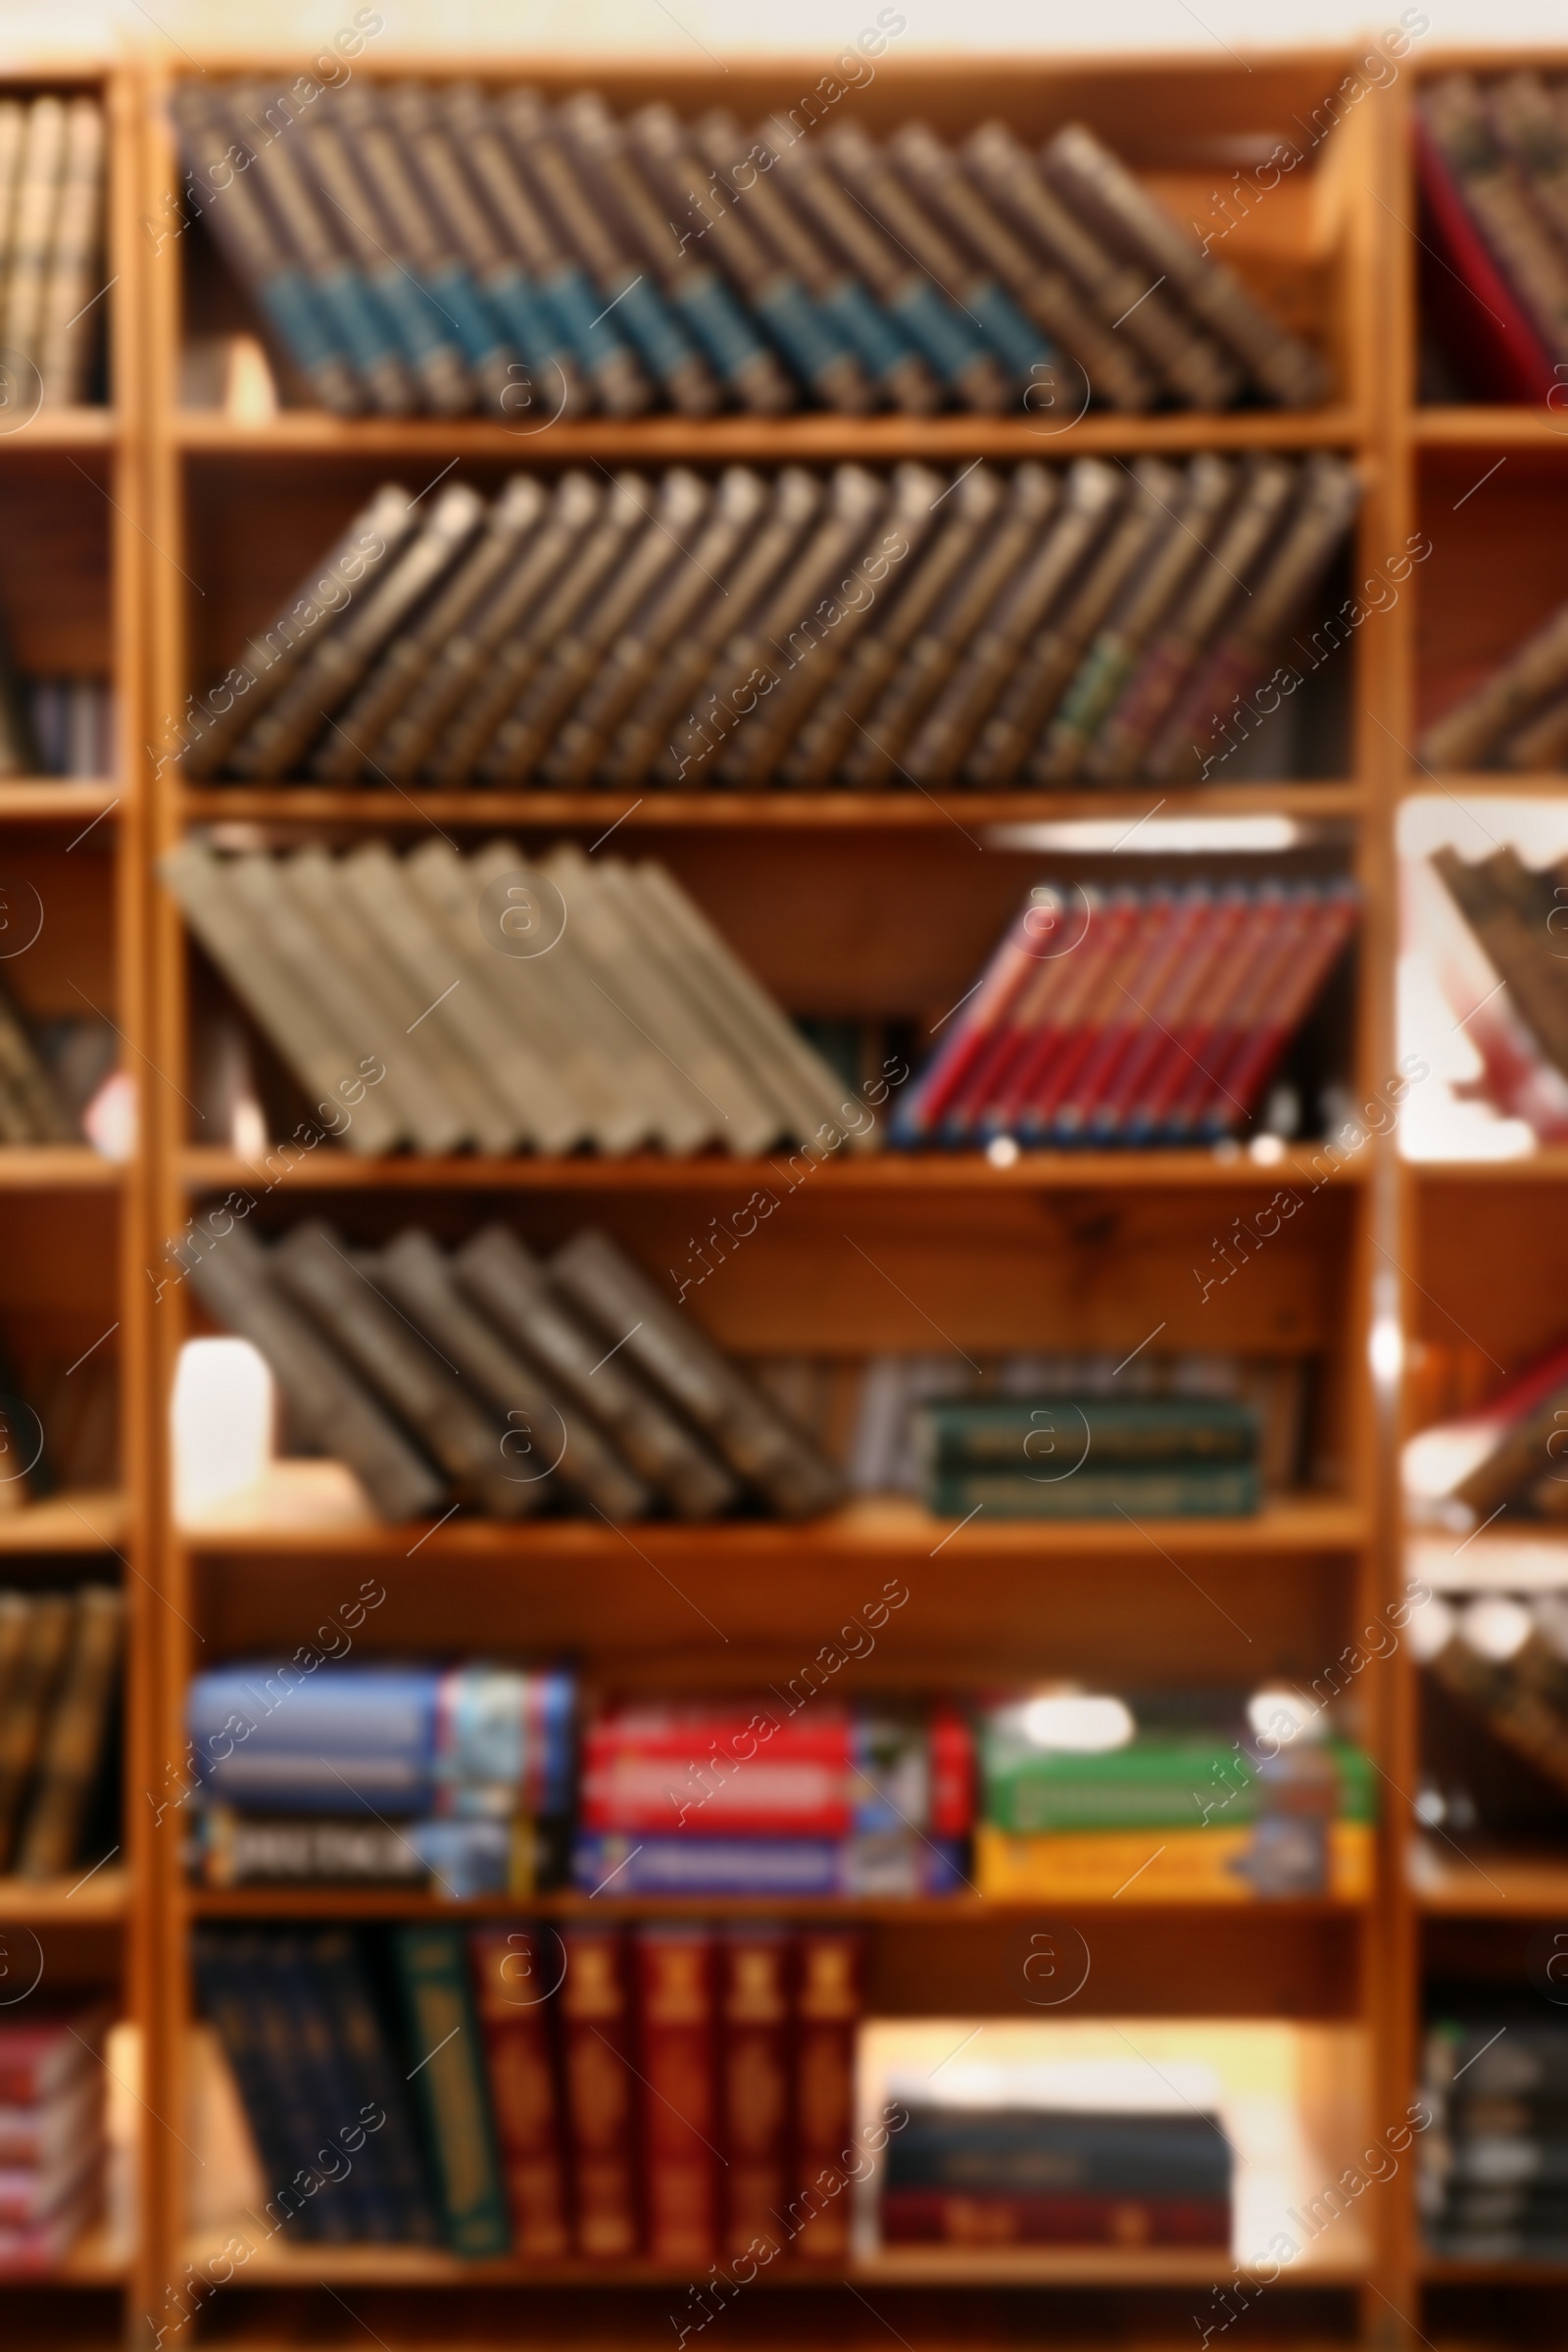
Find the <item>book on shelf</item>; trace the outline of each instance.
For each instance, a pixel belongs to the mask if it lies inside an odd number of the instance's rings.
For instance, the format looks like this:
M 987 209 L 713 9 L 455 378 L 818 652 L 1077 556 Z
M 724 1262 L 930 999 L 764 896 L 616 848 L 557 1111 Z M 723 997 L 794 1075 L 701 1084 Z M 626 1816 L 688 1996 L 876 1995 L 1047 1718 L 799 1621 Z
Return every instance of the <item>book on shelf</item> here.
M 477 1931 L 468 1938 L 468 1951 L 498 2154 L 506 2189 L 514 2250 L 520 2260 L 552 2261 L 567 2255 L 571 2241 L 561 2089 L 548 2001 L 564 1977 L 564 1952 L 551 1930 L 537 1927 Z
M 998 1703 L 980 1721 L 980 1819 L 975 1838 L 975 1878 L 981 1893 L 1017 1900 L 1057 1894 L 1090 1901 L 1114 1899 L 1138 1884 L 1138 1902 L 1241 1900 L 1310 1896 L 1362 1901 L 1371 1893 L 1375 1806 L 1371 1764 L 1359 1748 L 1329 1729 L 1320 1709 L 1301 1724 L 1298 1709 L 1259 1693 L 1250 1709 L 1210 1706 L 1207 1721 L 1172 1721 L 1171 1694 L 1127 1700 L 1070 1690 Z M 1275 1707 L 1281 1729 L 1268 1729 Z
M 418 1925 L 394 1930 L 393 1944 L 404 2006 L 408 2046 L 416 2053 L 413 2073 L 441 2203 L 447 2243 L 453 2252 L 471 2259 L 504 2254 L 509 2248 L 510 2232 L 504 2179 L 496 2147 L 487 2078 L 464 1935 L 453 1927 Z
M 1461 1604 L 1439 1595 L 1429 1596 L 1410 1618 L 1414 1656 L 1432 1680 L 1511 1755 L 1528 1766 L 1537 1783 L 1550 1790 L 1558 1808 L 1568 1793 L 1568 1631 L 1559 1595 L 1540 1595 L 1532 1603 L 1490 1592 Z
M 111 1767 L 111 1729 L 118 1720 L 123 1603 L 116 1588 L 88 1585 L 74 1592 L 0 1592 L 0 1870 L 33 1880 L 59 1878 L 76 1864 Z
M 934 2244 L 977 2248 L 1034 2244 L 1227 2247 L 1231 2239 L 1231 2150 L 1217 2118 L 1203 2113 L 1102 2113 L 999 2104 L 990 2107 L 911 2106 L 906 2125 L 889 2141 L 877 2211 L 883 2245 Z
M 1460 1413 L 1433 1423 L 1406 1443 L 1401 1465 L 1407 1513 L 1415 1524 L 1446 1526 L 1462 1532 L 1478 1526 L 1504 1506 L 1527 1519 L 1553 1521 L 1568 1511 L 1568 1469 L 1563 1465 L 1562 1415 L 1568 1408 L 1568 1347 L 1558 1343 L 1499 1383 L 1487 1382 L 1492 1393 Z
M 723 402 L 763 416 L 810 405 L 855 415 L 880 403 L 922 414 L 943 402 L 997 414 L 1062 368 L 1111 406 L 1225 406 L 1247 396 L 1288 407 L 1316 406 L 1329 391 L 1327 368 L 1082 124 L 1066 125 L 1036 155 L 999 122 L 981 124 L 951 149 L 915 121 L 881 142 L 843 122 L 808 143 L 784 114 L 747 128 L 716 109 L 690 122 L 661 103 L 617 119 L 592 90 L 550 105 L 528 87 L 397 80 L 275 94 L 260 83 L 210 78 L 176 83 L 172 109 L 193 194 L 235 273 L 256 301 L 283 368 L 306 395 L 340 413 L 477 410 L 529 430 L 585 410 L 636 415 L 658 397 L 684 415 L 708 415 Z M 60 209 L 62 257 L 83 250 L 80 179 L 94 160 L 79 129 Z M 62 123 L 46 118 L 47 173 L 58 175 Z M 59 263 L 63 286 L 80 258 Z
M 360 1153 L 380 1154 L 406 1145 L 436 1154 L 460 1150 L 690 1153 L 716 1146 L 749 1157 L 784 1142 L 819 1151 L 847 1090 L 681 889 L 654 861 L 588 860 L 568 845 L 532 866 L 501 840 L 466 858 L 440 841 L 400 858 L 378 842 L 334 858 L 309 847 L 280 859 L 261 851 L 227 858 L 188 839 L 160 867 L 198 939 L 315 1104 L 326 1132 Z
M 1232 1135 L 1253 1116 L 1269 1082 L 1348 947 L 1356 924 L 1356 892 L 1348 883 L 1268 882 L 1261 884 L 1039 884 L 929 1063 L 900 1100 L 891 1134 L 900 1146 L 982 1144 L 1004 1135 L 1037 1146 L 1117 1147 L 1197 1144 Z
M 1426 225 L 1431 233 L 1422 273 L 1422 298 L 1449 363 L 1487 398 L 1546 403 L 1561 380 L 1559 363 L 1568 360 L 1568 213 L 1562 200 L 1564 140 L 1557 110 L 1562 86 L 1523 72 L 1503 80 L 1453 73 L 1424 86 L 1413 111 L 1416 165 Z
M 33 2277 L 53 2270 L 101 2208 L 104 2181 L 106 2105 L 103 2049 L 109 2019 L 102 2008 L 66 2009 L 46 1994 L 44 2014 L 0 2020 L 0 2277 Z
M 102 320 L 91 308 L 103 231 L 104 116 L 96 97 L 44 94 L 28 101 L 13 96 L 0 99 L 0 346 L 30 368 L 38 389 L 32 401 L 25 377 L 15 386 L 16 404 L 53 408 L 80 404 L 87 396 Z
M 1007 473 L 841 465 L 830 474 L 730 467 L 713 483 L 681 466 L 605 476 L 567 469 L 552 492 L 516 476 L 488 507 L 468 486 L 448 487 L 422 512 L 398 484 L 377 493 L 204 703 L 194 697 L 181 767 L 188 777 L 525 786 L 649 785 L 696 790 L 850 783 L 863 790 L 1183 778 L 1230 758 L 1249 729 L 1241 706 L 1318 588 L 1352 520 L 1361 488 L 1354 466 L 1337 457 L 1224 459 L 1204 454 L 1185 462 L 1018 464 Z
M 934 1403 L 921 1408 L 918 1422 L 930 1508 L 936 1516 L 960 1518 L 982 1506 L 1003 1517 L 1071 1518 L 1130 1514 L 1238 1516 L 1255 1513 L 1261 1502 L 1258 1415 L 1247 1403 L 1222 1399 L 1082 1399 L 1066 1394 L 1033 1400 Z
M 1437 2125 L 1423 2139 L 1416 2196 L 1430 2251 L 1454 2260 L 1497 2264 L 1568 2261 L 1568 2020 L 1521 2013 L 1491 1987 L 1477 1985 L 1435 2003 L 1424 2040 L 1422 2091 Z
M 1556 770 L 1568 764 L 1568 607 L 1559 608 L 1515 651 L 1428 728 L 1418 743 L 1421 760 L 1434 769 Z
M 795 1518 L 821 1512 L 843 1493 L 838 1471 L 759 1388 L 692 1333 L 667 1331 L 660 1301 L 643 1346 L 616 1348 L 629 1336 L 578 1311 L 577 1296 L 640 1303 L 647 1280 L 600 1234 L 559 1280 L 505 1227 L 487 1226 L 448 1257 L 423 1234 L 406 1234 L 380 1253 L 356 1252 L 315 1221 L 267 1249 L 238 1228 L 195 1264 L 191 1277 L 205 1307 L 262 1353 L 302 1435 L 349 1465 L 383 1517 L 404 1519 L 432 1508 L 447 1491 L 497 1517 L 515 1520 L 550 1506 L 581 1507 L 620 1519 L 661 1505 L 679 1517 L 704 1520 L 748 1501 Z

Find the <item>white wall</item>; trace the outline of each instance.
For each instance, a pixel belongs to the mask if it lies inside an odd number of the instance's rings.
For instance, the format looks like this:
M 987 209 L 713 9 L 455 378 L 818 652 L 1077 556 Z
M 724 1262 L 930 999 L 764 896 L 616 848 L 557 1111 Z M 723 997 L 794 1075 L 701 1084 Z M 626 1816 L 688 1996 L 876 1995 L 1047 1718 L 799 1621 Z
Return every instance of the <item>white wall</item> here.
M 387 27 L 374 46 L 389 50 L 464 48 L 519 56 L 537 48 L 698 55 L 753 50 L 829 55 L 873 18 L 880 0 L 375 0 Z M 909 24 L 898 47 L 1001 52 L 1214 51 L 1336 43 L 1396 23 L 1406 0 L 1389 0 L 1381 12 L 1365 0 L 1115 0 L 1111 7 L 1032 0 L 899 0 Z M 304 55 L 352 18 L 358 0 L 0 0 L 0 59 L 68 48 L 99 51 L 166 37 L 194 47 L 233 45 Z M 1568 43 L 1568 9 L 1562 0 L 1426 0 L 1431 44 Z

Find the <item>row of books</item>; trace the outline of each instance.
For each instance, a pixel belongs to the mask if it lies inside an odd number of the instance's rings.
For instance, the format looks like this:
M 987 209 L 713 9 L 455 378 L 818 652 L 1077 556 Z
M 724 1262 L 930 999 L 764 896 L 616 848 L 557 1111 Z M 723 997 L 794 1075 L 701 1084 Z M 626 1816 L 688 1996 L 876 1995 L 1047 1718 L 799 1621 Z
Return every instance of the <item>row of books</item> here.
M 970 467 L 947 477 L 925 466 L 727 469 L 712 483 L 678 466 L 656 476 L 566 471 L 553 488 L 516 475 L 489 506 L 467 485 L 449 485 L 426 509 L 396 484 L 383 487 L 186 721 L 186 775 L 548 787 L 1005 786 L 1195 776 L 1221 726 L 1263 673 L 1347 535 L 1360 495 L 1357 473 L 1342 458 L 1192 458 Z
M 1037 886 L 929 1065 L 897 1103 L 891 1133 L 899 1145 L 982 1143 L 1005 1135 L 1035 1145 L 1152 1145 L 1213 1142 L 1248 1123 L 1293 1036 L 1324 988 L 1354 931 L 1357 894 L 1349 883 Z
M 1293 407 L 1321 402 L 1330 380 L 1320 357 L 1263 309 L 1082 124 L 1067 124 L 1036 155 L 994 121 L 950 150 L 923 123 L 907 122 L 881 146 L 843 122 L 810 136 L 812 105 L 747 129 L 717 109 L 690 124 L 660 104 L 618 122 L 592 91 L 552 107 L 527 87 L 353 83 L 307 93 L 206 78 L 179 83 L 172 99 L 195 216 L 205 217 L 310 394 L 338 413 L 483 410 L 527 430 L 591 408 L 631 416 L 662 401 L 690 416 L 730 404 L 764 415 L 810 403 L 839 411 L 1009 408 L 1033 389 L 1051 409 L 1100 400 L 1134 411 L 1163 400 L 1217 409 L 1247 395 Z
M 442 2243 L 466 2258 L 647 2260 L 693 2273 L 761 2236 L 791 2258 L 843 2263 L 850 2242 L 850 2195 L 803 2201 L 800 2192 L 829 2165 L 847 2193 L 853 2153 L 855 2030 L 860 2003 L 858 1938 L 851 1932 L 658 1925 L 632 1932 L 571 1923 L 556 1931 L 522 1923 L 465 1933 L 447 1925 L 410 1926 L 357 1941 L 339 1929 L 317 1933 L 198 1931 L 195 1953 L 198 1993 L 230 2060 L 271 2193 L 268 2210 L 303 2240 Z M 348 2170 L 327 2159 L 341 2144 L 353 2152 Z
M 30 2006 L 0 2017 L 0 2277 L 30 2276 L 51 2270 L 93 2218 L 102 2198 L 105 2144 L 105 2074 L 102 2054 L 108 2014 L 99 2008 L 73 2011 Z
M 1242 1400 L 1081 1397 L 1069 1391 L 1034 1400 L 939 1403 L 923 1409 L 920 1432 L 928 1506 L 938 1517 L 962 1519 L 982 1508 L 1003 1518 L 1247 1516 L 1261 1506 L 1260 1416 Z
M 1554 770 L 1568 765 L 1568 605 L 1558 609 L 1514 654 L 1426 730 L 1419 747 L 1421 760 L 1429 767 L 1446 770 Z
M 1568 860 L 1528 867 L 1511 845 L 1503 844 L 1472 862 L 1450 848 L 1441 850 L 1429 860 L 1485 959 L 1480 1003 L 1440 925 L 1426 926 L 1445 996 L 1461 999 L 1451 1006 L 1480 1061 L 1480 1075 L 1462 1089 L 1471 1099 L 1482 1097 L 1505 1116 L 1522 1119 L 1542 1141 L 1558 1141 L 1568 1134 L 1568 998 L 1560 953 L 1564 883 L 1568 878 Z
M 467 858 L 437 835 L 404 856 L 371 841 L 340 857 L 315 846 L 276 858 L 264 851 L 223 857 L 193 837 L 166 855 L 159 867 L 197 938 L 306 1089 L 326 1133 L 366 1155 L 411 1145 L 424 1152 L 596 1150 L 616 1155 L 653 1146 L 679 1154 L 716 1147 L 750 1157 L 783 1142 L 812 1146 L 823 1132 L 842 1138 L 840 1114 L 871 1133 L 862 1105 L 845 1103 L 846 1088 L 662 865 L 560 846 L 536 866 L 501 840 Z
M 1068 1685 L 986 1701 L 835 1697 L 832 1678 L 865 1643 L 840 1650 L 831 1643 L 784 1686 L 718 1698 L 601 1697 L 578 1729 L 570 1676 L 475 1665 L 451 1668 L 271 1662 L 209 1670 L 192 1683 L 186 1711 L 201 1816 L 191 1858 L 208 1885 L 373 1882 L 427 1886 L 439 1895 L 527 1894 L 568 1884 L 590 1898 L 915 1896 L 972 1891 L 1016 1900 L 1054 1895 L 1108 1900 L 1136 1878 L 1139 1901 L 1328 1895 L 1359 1900 L 1370 1884 L 1373 1794 L 1367 1758 L 1328 1730 L 1325 1709 L 1287 1691 L 1108 1694 Z M 875 1628 L 907 1598 L 894 1587 L 867 1610 Z
M 1425 1602 L 1410 1621 L 1414 1652 L 1430 1676 L 1507 1751 L 1525 1764 L 1553 1794 L 1559 1807 L 1568 1794 L 1568 1603 L 1556 1592 L 1525 1600 L 1489 1592 L 1459 1607 L 1438 1595 Z
M 0 348 L 17 379 L 7 403 L 19 409 L 74 405 L 85 398 L 100 326 L 100 314 L 92 307 L 102 244 L 104 121 L 98 100 L 81 94 L 68 99 L 50 94 L 27 101 L 0 96 Z
M 1479 1993 L 1434 2018 L 1425 2041 L 1423 2091 L 1435 2114 L 1435 2127 L 1421 2139 L 1418 2193 L 1429 2245 L 1440 2256 L 1478 2262 L 1568 2262 L 1568 2020 L 1522 2015 Z
M 114 1729 L 119 1716 L 122 1601 L 117 1589 L 89 1584 L 74 1592 L 0 1592 L 0 1872 L 36 1880 L 61 1876 L 82 1858 L 82 1845 L 114 1776 Z
M 791 1519 L 814 1516 L 841 1498 L 842 1477 L 801 1430 L 603 1234 L 584 1229 L 542 1266 L 508 1229 L 491 1224 L 450 1254 L 416 1228 L 376 1251 L 354 1250 L 321 1222 L 309 1221 L 267 1249 L 241 1225 L 211 1245 L 189 1270 L 204 1306 L 266 1357 L 298 1430 L 354 1470 L 375 1509 L 391 1521 L 438 1511 L 460 1499 L 502 1519 L 518 1520 L 563 1502 L 618 1521 L 658 1508 L 702 1520 L 750 1504 Z
M 1425 86 L 1415 109 L 1416 155 L 1432 269 L 1423 270 L 1423 301 L 1466 388 L 1501 399 L 1553 403 L 1568 357 L 1568 83 L 1532 70 L 1493 78 L 1454 73 Z
M 0 782 L 10 778 L 47 776 L 101 778 L 111 774 L 114 763 L 114 708 L 112 692 L 101 678 L 83 676 L 26 679 L 16 668 L 4 636 L 0 633 Z

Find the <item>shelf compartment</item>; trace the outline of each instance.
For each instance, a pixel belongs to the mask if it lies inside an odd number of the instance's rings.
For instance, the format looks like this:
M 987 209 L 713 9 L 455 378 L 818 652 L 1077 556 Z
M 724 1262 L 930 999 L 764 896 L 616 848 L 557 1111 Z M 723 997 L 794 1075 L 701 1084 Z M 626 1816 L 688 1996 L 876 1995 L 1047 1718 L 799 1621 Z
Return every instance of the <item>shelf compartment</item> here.
M 88 1866 L 86 1870 L 49 1881 L 33 1881 L 0 1876 L 0 1923 L 11 1927 L 69 1926 L 118 1924 L 126 1916 L 130 1901 L 130 1878 L 125 1868 Z

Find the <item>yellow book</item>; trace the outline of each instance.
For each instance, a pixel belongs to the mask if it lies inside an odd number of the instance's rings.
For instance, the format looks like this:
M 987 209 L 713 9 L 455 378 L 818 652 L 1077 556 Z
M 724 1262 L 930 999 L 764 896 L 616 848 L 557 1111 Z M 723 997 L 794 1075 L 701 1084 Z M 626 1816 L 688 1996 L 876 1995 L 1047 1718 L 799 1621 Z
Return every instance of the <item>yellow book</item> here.
M 1052 1897 L 1153 1903 L 1228 1900 L 1247 1902 L 1259 1900 L 1246 1867 L 1253 1838 L 1252 1826 L 1054 1833 L 1019 1836 L 982 1824 L 975 1836 L 975 1881 L 981 1894 L 1002 1899 Z M 1374 1833 L 1371 1824 L 1340 1821 L 1329 1826 L 1329 1895 L 1338 1901 L 1363 1901 L 1371 1896 Z

